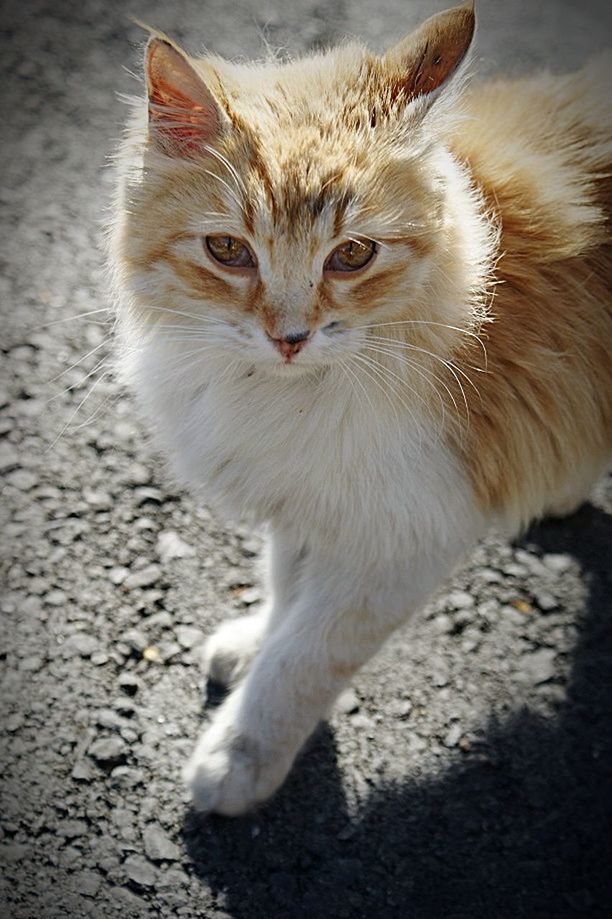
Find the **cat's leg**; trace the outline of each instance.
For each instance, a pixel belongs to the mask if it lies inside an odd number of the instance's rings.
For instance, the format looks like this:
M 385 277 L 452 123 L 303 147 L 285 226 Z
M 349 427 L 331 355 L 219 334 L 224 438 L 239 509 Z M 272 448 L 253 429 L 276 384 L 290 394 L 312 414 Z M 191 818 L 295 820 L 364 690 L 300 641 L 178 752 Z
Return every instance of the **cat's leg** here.
M 267 598 L 262 608 L 254 613 L 225 621 L 209 638 L 204 649 L 203 665 L 205 674 L 213 681 L 225 686 L 233 685 L 244 676 L 260 646 L 267 629 L 280 620 L 284 611 L 288 608 L 298 580 L 304 550 L 294 545 L 281 530 L 268 535 L 266 551 L 266 580 Z
M 302 590 L 266 639 L 245 679 L 223 704 L 199 742 L 185 772 L 197 810 L 237 815 L 270 796 L 284 780 L 297 753 L 354 672 L 377 650 L 390 632 L 405 620 L 409 611 L 420 605 L 432 588 L 429 567 L 425 579 L 415 570 L 408 584 L 406 562 L 380 572 L 342 568 L 328 558 L 317 568 L 309 557 L 309 574 L 303 573 Z

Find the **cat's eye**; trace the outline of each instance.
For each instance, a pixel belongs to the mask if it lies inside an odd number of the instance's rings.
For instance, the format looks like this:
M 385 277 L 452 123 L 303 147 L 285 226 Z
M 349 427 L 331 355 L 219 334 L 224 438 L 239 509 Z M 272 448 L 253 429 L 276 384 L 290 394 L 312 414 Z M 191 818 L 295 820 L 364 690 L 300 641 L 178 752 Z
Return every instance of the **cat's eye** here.
M 248 268 L 255 267 L 256 261 L 254 256 L 248 246 L 240 240 L 232 236 L 226 235 L 212 235 L 205 238 L 205 244 L 208 251 L 215 260 L 226 267 Z
M 324 267 L 326 271 L 349 272 L 356 271 L 366 266 L 372 259 L 376 252 L 376 245 L 372 240 L 364 239 L 350 239 L 335 248 L 329 256 Z

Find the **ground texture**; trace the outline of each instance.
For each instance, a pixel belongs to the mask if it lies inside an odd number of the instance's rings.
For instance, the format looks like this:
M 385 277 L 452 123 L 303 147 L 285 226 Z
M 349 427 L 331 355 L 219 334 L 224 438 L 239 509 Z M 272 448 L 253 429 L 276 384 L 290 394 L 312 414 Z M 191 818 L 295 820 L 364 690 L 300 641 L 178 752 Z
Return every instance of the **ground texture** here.
M 0 280 L 4 361 L 0 403 L 0 469 L 4 477 L 1 531 L 6 585 L 2 597 L 2 709 L 0 829 L 0 914 L 15 919 L 71 917 L 204 917 L 210 919 L 353 917 L 555 919 L 612 916 L 612 650 L 610 517 L 612 490 L 603 483 L 589 503 L 568 520 L 542 524 L 513 546 L 494 539 L 483 545 L 412 627 L 396 637 L 359 677 L 305 751 L 286 785 L 270 804 L 242 820 L 196 819 L 183 794 L 179 772 L 206 712 L 197 660 L 199 647 L 218 621 L 260 602 L 259 536 L 215 519 L 172 484 L 152 452 L 129 397 L 119 389 L 106 362 L 109 346 L 103 312 L 79 320 L 70 317 L 108 305 L 100 240 L 113 179 L 108 163 L 124 114 L 115 94 L 136 87 L 121 65 L 137 70 L 140 33 L 127 19 L 129 13 L 169 31 L 195 51 L 205 45 L 225 55 L 261 55 L 264 37 L 274 46 L 302 51 L 356 33 L 379 49 L 434 10 L 422 0 L 323 3 L 271 0 L 229 6 L 226 2 L 11 1 L 2 4 L 2 154 L 3 268 Z M 548 65 L 567 71 L 610 40 L 610 6 L 547 2 L 506 4 L 480 2 L 480 72 Z

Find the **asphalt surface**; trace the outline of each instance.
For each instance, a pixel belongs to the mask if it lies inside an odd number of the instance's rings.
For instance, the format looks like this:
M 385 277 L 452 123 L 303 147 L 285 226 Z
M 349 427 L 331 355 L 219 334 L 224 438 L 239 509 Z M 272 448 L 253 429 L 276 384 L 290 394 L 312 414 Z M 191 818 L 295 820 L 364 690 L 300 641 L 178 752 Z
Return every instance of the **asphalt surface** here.
M 113 185 L 109 161 L 125 112 L 115 95 L 137 87 L 123 67 L 137 70 L 140 33 L 127 19 L 128 13 L 169 31 L 194 52 L 205 46 L 227 56 L 262 56 L 265 43 L 297 52 L 358 34 L 380 49 L 435 10 L 425 2 L 267 2 L 233 5 L 222 2 L 13 2 L 2 4 L 2 208 L 0 466 L 4 479 L 1 526 L 3 565 L 1 664 L 0 915 L 17 919 L 80 917 L 204 917 L 212 919 L 273 919 L 277 917 L 557 919 L 612 916 L 612 661 L 610 484 L 603 483 L 576 516 L 536 527 L 516 546 L 491 538 L 419 617 L 364 670 L 301 757 L 285 787 L 271 803 L 243 819 L 198 818 L 189 810 L 179 771 L 215 698 L 204 705 L 197 649 L 217 622 L 260 601 L 259 536 L 215 519 L 173 484 L 152 452 L 130 398 L 114 381 L 104 312 L 80 319 L 70 317 L 109 306 L 100 237 Z M 522 71 L 544 64 L 565 72 L 612 41 L 609 3 L 497 3 L 480 1 L 480 71 Z

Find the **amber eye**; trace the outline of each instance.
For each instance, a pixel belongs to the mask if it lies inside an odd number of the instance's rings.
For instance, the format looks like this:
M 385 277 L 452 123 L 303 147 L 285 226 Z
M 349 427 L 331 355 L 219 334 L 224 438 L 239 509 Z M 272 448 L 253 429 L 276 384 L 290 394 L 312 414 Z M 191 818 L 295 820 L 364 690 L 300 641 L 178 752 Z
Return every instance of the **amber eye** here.
M 348 272 L 355 271 L 364 267 L 371 261 L 376 251 L 376 245 L 372 240 L 364 239 L 360 240 L 352 239 L 345 242 L 332 251 L 325 264 L 325 270 L 332 271 L 339 271 Z
M 216 261 L 225 266 L 232 267 L 255 267 L 256 263 L 255 259 L 249 248 L 245 244 L 235 237 L 223 235 L 206 236 L 205 241 L 208 251 Z

